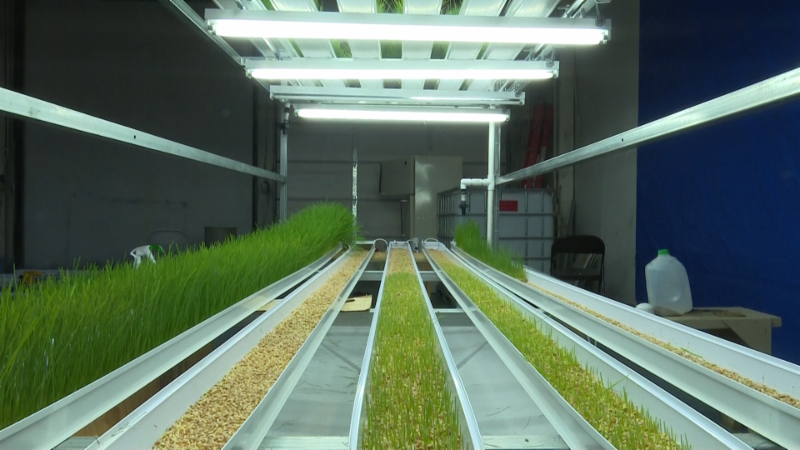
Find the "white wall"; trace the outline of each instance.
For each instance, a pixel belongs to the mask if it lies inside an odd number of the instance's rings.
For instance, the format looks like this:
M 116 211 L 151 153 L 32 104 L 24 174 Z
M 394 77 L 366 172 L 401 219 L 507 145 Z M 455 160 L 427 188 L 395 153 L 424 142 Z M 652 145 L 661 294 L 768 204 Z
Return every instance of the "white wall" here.
M 604 47 L 575 50 L 575 93 L 576 97 L 574 146 L 578 148 L 634 127 L 638 125 L 638 72 L 639 0 L 615 0 L 604 8 L 604 14 L 612 20 L 611 41 Z M 606 244 L 606 296 L 629 303 L 634 303 L 635 295 L 636 189 L 637 157 L 636 148 L 583 163 L 575 166 L 574 183 L 576 205 L 575 234 L 592 234 L 600 236 Z
M 254 86 L 235 63 L 207 39 L 159 2 L 52 1 L 26 0 L 25 93 L 29 95 L 250 164 L 254 153 Z M 251 230 L 253 215 L 253 177 L 28 121 L 25 136 L 25 189 L 24 193 L 25 263 L 27 267 L 51 268 L 71 264 L 78 257 L 84 262 L 99 262 L 122 257 L 135 246 L 147 243 L 148 234 L 157 229 L 176 229 L 188 234 L 190 244 L 203 241 L 205 226 L 237 226 L 240 234 Z M 270 142 L 262 130 L 259 142 Z M 261 102 L 261 108 L 269 113 L 269 106 Z

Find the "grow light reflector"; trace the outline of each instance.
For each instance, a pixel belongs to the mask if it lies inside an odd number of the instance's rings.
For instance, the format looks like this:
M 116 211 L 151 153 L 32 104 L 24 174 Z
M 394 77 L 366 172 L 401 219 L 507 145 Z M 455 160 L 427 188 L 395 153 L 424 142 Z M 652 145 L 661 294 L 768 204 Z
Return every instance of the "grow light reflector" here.
M 565 45 L 596 45 L 606 42 L 609 37 L 609 22 L 598 28 L 592 19 L 537 18 L 513 17 L 493 17 L 450 15 L 376 14 L 333 13 L 325 12 L 249 11 L 233 11 L 207 10 L 206 15 L 210 30 L 218 36 L 240 38 L 334 39 L 341 40 L 375 40 L 464 42 Z
M 312 119 L 339 120 L 382 121 L 427 122 L 490 123 L 507 121 L 509 116 L 507 111 L 503 110 L 473 109 L 428 109 L 361 107 L 332 106 L 328 107 L 320 106 L 302 106 L 295 110 L 297 117 Z
M 248 61 L 245 65 L 248 75 L 254 78 L 270 80 L 325 80 L 329 79 L 392 80 L 456 79 L 491 80 L 502 79 L 521 80 L 538 80 L 554 78 L 558 72 L 558 62 L 549 63 L 534 61 L 502 61 L 480 60 L 463 61 L 451 60 L 373 60 L 305 59 L 303 60 L 269 61 Z

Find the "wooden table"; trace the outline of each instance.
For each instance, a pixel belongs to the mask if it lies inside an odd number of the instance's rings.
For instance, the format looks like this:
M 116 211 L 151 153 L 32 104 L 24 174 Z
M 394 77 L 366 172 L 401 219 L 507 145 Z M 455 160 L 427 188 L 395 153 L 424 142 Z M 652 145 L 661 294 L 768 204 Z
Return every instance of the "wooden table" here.
M 781 326 L 782 322 L 780 317 L 741 307 L 719 307 L 717 308 L 696 308 L 684 315 L 665 318 L 692 328 L 708 332 L 713 335 L 738 343 L 767 354 L 771 354 L 772 336 L 772 328 L 777 328 Z

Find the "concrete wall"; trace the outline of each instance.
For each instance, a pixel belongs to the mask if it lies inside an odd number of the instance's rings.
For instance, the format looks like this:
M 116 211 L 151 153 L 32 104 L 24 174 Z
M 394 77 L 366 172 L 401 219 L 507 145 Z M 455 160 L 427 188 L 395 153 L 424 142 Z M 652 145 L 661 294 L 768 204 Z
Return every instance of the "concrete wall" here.
M 250 164 L 254 157 L 254 86 L 231 59 L 179 17 L 157 2 L 127 2 L 30 0 L 26 2 L 25 94 Z M 190 244 L 203 241 L 205 226 L 236 226 L 240 234 L 253 229 L 253 178 L 244 175 L 28 121 L 25 134 L 24 257 L 25 267 L 52 268 L 71 264 L 78 257 L 84 262 L 99 262 L 122 257 L 134 247 L 145 244 L 154 230 L 167 229 L 185 233 Z M 270 145 L 269 129 L 259 131 L 259 145 Z M 259 108 L 267 117 L 271 117 L 271 103 L 260 99 Z M 261 162 L 269 167 L 274 159 L 261 153 Z
M 607 46 L 574 50 L 575 102 L 574 147 L 578 148 L 634 127 L 638 125 L 639 0 L 615 0 L 603 8 L 605 16 L 612 20 L 612 37 Z M 599 235 L 604 241 L 606 246 L 606 296 L 631 304 L 635 301 L 636 182 L 636 148 L 624 152 L 586 162 L 576 166 L 574 176 L 574 193 L 576 205 L 575 233 Z
M 434 156 L 461 156 L 464 162 L 463 173 L 464 177 L 485 177 L 487 173 L 488 126 L 469 124 L 356 124 L 315 122 L 293 119 L 289 135 L 289 213 L 314 202 L 326 199 L 341 202 L 350 208 L 352 195 L 352 175 L 353 145 L 358 149 L 358 219 L 365 238 L 401 238 L 401 204 L 399 200 L 383 198 L 379 192 L 380 162 L 413 155 Z

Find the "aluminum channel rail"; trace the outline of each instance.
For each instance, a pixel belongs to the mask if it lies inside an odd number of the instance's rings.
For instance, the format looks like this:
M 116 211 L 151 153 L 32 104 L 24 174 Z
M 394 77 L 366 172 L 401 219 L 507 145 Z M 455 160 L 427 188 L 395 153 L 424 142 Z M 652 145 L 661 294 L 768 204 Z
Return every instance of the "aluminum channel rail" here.
M 389 263 L 393 246 L 387 244 L 387 253 L 380 285 L 366 346 L 356 391 L 348 439 L 348 448 L 351 450 L 358 450 L 361 445 L 360 438 L 362 437 L 361 432 L 366 410 L 366 402 L 364 401 L 367 389 L 371 384 L 371 372 L 370 365 L 374 349 L 375 337 L 382 303 L 383 295 L 386 284 L 386 278 L 389 268 Z
M 450 351 L 442 329 L 439 323 L 418 268 L 416 261 L 410 247 L 406 245 L 406 248 L 412 261 L 417 279 L 425 301 L 438 343 L 438 348 L 440 355 L 445 361 L 450 375 L 448 382 L 451 392 L 455 392 L 461 407 L 459 408 L 462 431 L 462 444 L 469 436 L 472 446 L 466 448 L 473 448 L 477 450 L 482 450 L 484 447 L 480 433 L 477 419 L 470 404 L 466 389 L 460 376 L 457 365 Z
M 423 249 L 425 255 L 440 279 L 485 339 L 560 435 L 569 448 L 578 449 L 613 449 L 614 447 L 587 422 L 535 369 L 513 345 L 472 302 L 449 277 L 427 251 L 428 248 L 436 248 L 436 244 L 425 243 Z
M 540 291 L 530 285 L 514 279 L 486 265 L 454 246 L 454 253 L 469 266 L 520 297 L 596 340 L 620 355 L 767 438 L 786 448 L 800 448 L 800 410 L 676 354 L 664 348 Z M 605 298 L 544 275 L 527 271 L 529 281 L 639 332 L 688 351 L 722 368 L 766 385 L 786 395 L 800 398 L 800 367 L 787 362 L 721 339 Z
M 281 183 L 286 183 L 286 177 L 263 169 L 146 133 L 54 104 L 5 89 L 0 88 L 0 110 L 27 119 L 31 119 L 78 131 L 88 134 L 199 162 L 274 181 Z
M 351 250 L 304 283 L 275 306 L 252 322 L 191 368 L 140 406 L 93 443 L 88 449 L 114 449 L 151 448 L 171 425 L 181 418 L 188 408 L 199 400 L 203 394 L 215 385 L 253 348 L 270 332 L 328 280 L 342 266 L 353 251 Z
M 94 382 L 16 423 L 0 431 L 0 449 L 39 448 L 53 448 L 160 376 L 168 370 L 196 352 L 254 312 L 313 274 L 326 264 L 341 250 L 341 245 L 313 263 L 259 291 L 148 352 Z
M 365 396 L 371 384 L 371 362 L 374 352 L 375 338 L 386 281 L 389 270 L 392 250 L 412 252 L 405 243 L 392 242 L 389 246 L 382 280 L 376 305 L 359 378 L 350 429 L 349 442 L 349 450 L 356 450 L 362 447 L 362 430 L 365 418 L 366 406 Z M 461 442 L 473 444 L 471 448 L 480 449 L 484 448 L 478 428 L 477 420 L 473 413 L 462 382 L 454 360 L 448 348 L 442 331 L 432 307 L 412 254 L 410 254 L 417 278 L 425 300 L 438 343 L 437 347 L 447 366 L 450 374 L 448 381 L 451 391 L 455 393 L 461 407 L 459 407 L 462 430 L 462 438 L 469 437 Z M 462 429 L 466 426 L 467 430 Z
M 303 374 L 312 358 L 321 344 L 350 294 L 360 279 L 375 251 L 374 245 L 354 274 L 343 288 L 302 346 L 253 412 L 225 446 L 222 450 L 245 450 L 259 448 L 287 400 Z
M 548 334 L 561 347 L 573 352 L 581 365 L 595 370 L 621 396 L 625 393 L 634 404 L 644 407 L 650 414 L 669 426 L 677 436 L 684 436 L 694 448 L 720 448 L 748 450 L 749 446 L 710 420 L 626 366 L 604 353 L 540 311 L 507 291 L 483 274 L 467 267 L 440 243 L 425 243 L 424 251 L 434 269 L 462 308 L 528 391 L 533 380 L 524 379 L 526 369 L 541 377 L 511 343 L 449 277 L 427 252 L 428 248 L 440 250 L 450 255 L 455 263 L 465 267 L 490 287 L 505 301 L 511 304 L 526 317 L 538 323 L 543 333 Z M 573 443 L 561 434 L 571 448 L 585 447 L 580 442 Z M 556 421 L 550 420 L 557 428 Z M 571 412 L 578 414 L 570 407 Z
M 638 146 L 692 129 L 699 126 L 712 123 L 754 109 L 784 101 L 800 95 L 800 68 L 782 74 L 665 117 L 537 164 L 499 177 L 496 183 L 499 185 L 522 180 L 546 173 L 606 154 Z

